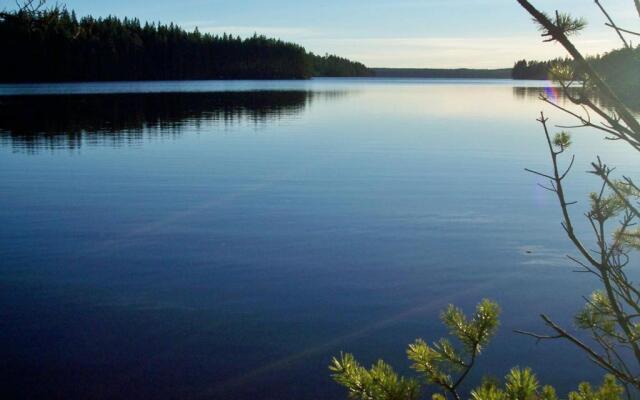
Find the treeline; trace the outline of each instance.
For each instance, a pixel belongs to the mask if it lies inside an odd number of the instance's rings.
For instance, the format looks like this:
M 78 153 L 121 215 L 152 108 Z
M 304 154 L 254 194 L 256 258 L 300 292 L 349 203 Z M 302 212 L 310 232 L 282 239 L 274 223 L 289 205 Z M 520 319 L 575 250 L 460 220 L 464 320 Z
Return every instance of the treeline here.
M 550 79 L 550 71 L 553 66 L 559 64 L 568 64 L 573 62 L 569 59 L 558 58 L 546 61 L 523 60 L 517 61 L 514 66 L 511 73 L 512 78 L 522 80 L 526 79 L 537 80 L 545 80 Z
M 354 62 L 344 58 L 333 55 L 318 56 L 311 53 L 310 54 L 312 69 L 312 76 L 323 77 L 357 77 L 374 76 L 375 72 L 367 67 L 363 64 L 358 62 Z
M 483 79 L 509 79 L 511 76 L 511 69 L 507 68 L 501 69 L 469 69 L 465 68 L 453 69 L 414 68 L 413 68 L 372 68 L 377 77 L 402 78 L 448 78 Z
M 250 79 L 304 79 L 316 76 L 364 76 L 372 74 L 363 64 L 334 56 L 317 56 L 298 45 L 257 35 L 244 39 L 227 34 L 217 35 L 184 30 L 176 25 L 141 23 L 138 19 L 96 18 L 89 16 L 78 19 L 74 12 L 55 9 L 34 12 L 18 11 L 0 14 L 0 46 L 6 56 L 0 66 L 0 82 L 108 81 L 121 80 Z
M 602 55 L 588 58 L 588 61 L 593 67 L 618 94 L 625 99 L 636 100 L 640 98 L 640 47 L 634 48 L 625 48 L 611 51 Z M 565 65 L 572 67 L 576 72 L 577 79 L 579 79 L 580 73 L 579 69 L 575 67 L 575 63 L 570 59 L 556 59 L 548 61 L 529 61 L 523 60 L 516 62 L 512 71 L 512 77 L 515 79 L 550 79 L 550 71 L 553 66 L 558 64 Z

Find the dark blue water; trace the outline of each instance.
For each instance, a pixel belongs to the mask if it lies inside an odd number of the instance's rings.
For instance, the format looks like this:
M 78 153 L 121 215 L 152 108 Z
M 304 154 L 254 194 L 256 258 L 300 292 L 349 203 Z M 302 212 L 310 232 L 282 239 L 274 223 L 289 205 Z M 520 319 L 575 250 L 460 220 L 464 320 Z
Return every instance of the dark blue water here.
M 437 317 L 448 302 L 469 309 L 485 296 L 499 301 L 503 309 L 501 332 L 479 361 L 475 381 L 482 372 L 501 377 L 514 365 L 533 366 L 544 383 L 556 384 L 562 393 L 583 379 L 600 379 L 600 373 L 576 350 L 564 343 L 538 343 L 512 333 L 514 329 L 544 330 L 537 314 L 544 312 L 570 328 L 572 315 L 595 284 L 588 276 L 573 273 L 564 255 L 573 253 L 559 225 L 560 215 L 553 197 L 536 186 L 537 178 L 523 171 L 524 167 L 549 168 L 544 139 L 536 118 L 542 109 L 558 124 L 568 120 L 535 98 L 543 83 L 500 81 L 412 80 L 323 80 L 300 82 L 214 82 L 0 86 L 0 390 L 3 398 L 111 399 L 116 398 L 321 399 L 344 397 L 342 389 L 331 382 L 326 364 L 342 350 L 352 352 L 367 365 L 380 357 L 407 373 L 406 345 L 418 337 L 433 341 L 445 333 Z M 570 198 L 582 201 L 598 180 L 583 173 L 596 154 L 630 174 L 639 172 L 634 153 L 621 144 L 603 141 L 597 133 L 585 131 L 574 137 L 577 162 L 568 187 Z M 584 207 L 584 200 L 575 208 L 577 218 Z

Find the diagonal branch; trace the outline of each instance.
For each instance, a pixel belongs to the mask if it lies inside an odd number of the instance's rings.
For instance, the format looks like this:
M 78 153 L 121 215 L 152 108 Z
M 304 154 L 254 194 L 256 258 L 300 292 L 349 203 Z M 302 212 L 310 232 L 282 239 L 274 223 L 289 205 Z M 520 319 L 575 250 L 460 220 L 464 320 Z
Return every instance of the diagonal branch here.
M 624 202 L 626 206 L 636 217 L 640 218 L 640 210 L 634 206 L 624 194 L 620 190 L 610 179 L 608 175 L 607 167 L 598 158 L 598 163 L 592 163 L 592 166 L 594 169 L 593 173 L 603 179 L 607 186 Z
M 550 327 L 556 333 L 553 335 L 542 335 L 520 330 L 515 330 L 516 333 L 536 338 L 538 340 L 565 339 L 571 342 L 588 354 L 592 361 L 620 379 L 621 381 L 629 383 L 637 387 L 640 386 L 640 382 L 637 377 L 626 373 L 617 368 L 613 365 L 604 357 L 599 354 L 583 342 L 556 324 L 547 316 L 543 314 L 541 317 L 544 321 L 546 325 Z
M 640 36 L 640 33 L 626 29 L 615 26 L 609 23 L 605 23 L 606 26 L 613 28 L 621 32 L 627 33 L 633 35 Z
M 625 48 L 630 48 L 630 46 L 622 34 L 621 30 L 619 29 L 610 16 L 606 10 L 601 4 L 599 0 L 594 0 L 596 5 L 597 5 L 608 20 L 609 22 L 608 26 L 611 26 L 617 33 L 623 43 Z
M 533 16 L 535 20 L 544 27 L 554 40 L 558 41 L 569 53 L 574 59 L 579 69 L 585 72 L 596 87 L 604 99 L 612 105 L 616 113 L 631 131 L 631 135 L 636 142 L 640 141 L 640 123 L 635 118 L 631 112 L 613 91 L 595 71 L 573 44 L 562 30 L 557 26 L 543 13 L 536 8 L 528 0 L 517 0 L 522 7 Z
M 552 160 L 553 168 L 553 176 L 531 171 L 532 172 L 550 179 L 554 182 L 556 194 L 560 204 L 563 217 L 563 227 L 569 237 L 583 257 L 593 266 L 600 271 L 601 265 L 590 253 L 581 242 L 577 236 L 574 230 L 571 217 L 567 208 L 570 203 L 566 200 L 562 183 L 568 172 L 567 170 L 561 175 L 559 170 L 558 161 L 558 153 L 554 150 L 547 124 L 548 119 L 544 117 L 544 113 L 541 112 L 541 116 L 538 120 L 543 126 L 545 135 Z

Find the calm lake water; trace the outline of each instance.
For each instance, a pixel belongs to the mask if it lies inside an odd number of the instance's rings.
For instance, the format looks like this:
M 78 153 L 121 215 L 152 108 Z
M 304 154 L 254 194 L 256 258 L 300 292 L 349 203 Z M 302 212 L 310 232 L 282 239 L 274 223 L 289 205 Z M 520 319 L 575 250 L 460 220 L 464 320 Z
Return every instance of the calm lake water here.
M 332 356 L 348 350 L 368 365 L 380 357 L 407 373 L 406 345 L 419 336 L 431 342 L 445 333 L 437 315 L 450 302 L 469 310 L 485 296 L 499 301 L 503 309 L 501 332 L 479 360 L 478 371 L 501 377 L 514 365 L 534 367 L 543 382 L 554 384 L 564 393 L 582 379 L 600 380 L 601 372 L 588 366 L 586 357 L 565 343 L 540 343 L 511 333 L 514 329 L 545 330 L 537 316 L 543 311 L 567 326 L 594 284 L 589 276 L 574 273 L 564 254 L 574 254 L 559 225 L 560 215 L 554 198 L 536 185 L 539 180 L 523 168 L 549 168 L 545 142 L 536 119 L 542 109 L 558 124 L 568 119 L 536 99 L 546 82 L 450 80 L 319 79 L 308 81 L 266 82 L 182 82 L 34 85 L 0 85 L 0 390 L 3 398 L 112 399 L 116 398 L 313 399 L 344 399 L 344 391 L 331 381 L 327 367 Z M 632 176 L 640 171 L 636 155 L 620 143 L 605 142 L 597 133 L 584 131 L 574 137 L 577 162 L 568 187 L 570 198 L 582 201 L 574 208 L 581 231 L 589 232 L 579 216 L 587 192 L 597 188 L 598 179 L 583 173 L 597 154 Z

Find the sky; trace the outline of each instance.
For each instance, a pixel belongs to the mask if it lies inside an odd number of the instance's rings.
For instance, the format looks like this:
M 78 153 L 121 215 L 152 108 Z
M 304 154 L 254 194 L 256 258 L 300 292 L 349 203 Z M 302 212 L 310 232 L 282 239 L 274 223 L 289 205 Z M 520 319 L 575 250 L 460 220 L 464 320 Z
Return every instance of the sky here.
M 190 31 L 196 27 L 202 32 L 221 33 L 225 32 L 245 37 L 257 33 L 297 43 L 318 54 L 330 53 L 360 61 L 371 67 L 457 68 L 491 68 L 510 67 L 519 59 L 546 59 L 567 55 L 559 45 L 541 42 L 540 34 L 528 15 L 515 0 L 271 0 L 179 0 L 59 0 L 79 15 L 136 17 L 143 21 L 173 22 Z M 592 0 L 531 0 L 537 7 L 548 12 L 569 11 L 575 16 L 585 17 L 589 23 L 587 29 L 574 39 L 584 54 L 598 54 L 620 46 L 616 35 L 604 25 L 606 20 Z M 602 0 L 617 24 L 624 27 L 637 29 L 640 22 L 631 0 Z M 15 0 L 0 0 L 0 9 L 14 9 Z

